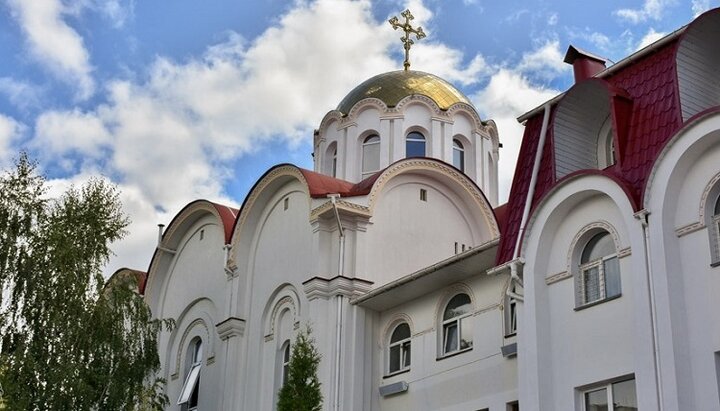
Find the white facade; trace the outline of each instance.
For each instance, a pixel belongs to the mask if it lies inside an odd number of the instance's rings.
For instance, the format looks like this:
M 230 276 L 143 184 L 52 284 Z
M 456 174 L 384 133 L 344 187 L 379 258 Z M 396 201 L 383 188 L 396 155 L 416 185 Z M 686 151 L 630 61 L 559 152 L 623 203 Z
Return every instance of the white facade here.
M 508 205 L 497 206 L 498 135 L 493 123 L 482 121 L 463 95 L 443 81 L 425 73 L 387 73 L 365 82 L 324 118 L 315 136 L 315 172 L 284 164 L 270 169 L 254 186 L 239 211 L 201 200 L 189 204 L 168 226 L 152 260 L 142 292 L 156 317 L 175 319 L 178 327 L 160 337 L 160 359 L 172 410 L 274 410 L 288 348 L 300 328 L 309 323 L 322 358 L 319 371 L 325 410 L 576 410 L 720 410 L 720 96 L 701 84 L 714 60 L 697 63 L 702 55 L 720 56 L 720 46 L 704 37 L 720 30 L 720 9 L 715 9 L 655 45 L 578 84 L 549 103 L 523 116 L 527 129 Z M 403 76 L 430 82 L 413 90 L 387 88 Z M 177 401 L 190 398 L 189 376 L 197 368 L 197 400 Z M 585 56 L 575 50 L 573 65 L 582 65 Z M 706 67 L 688 74 L 688 67 Z

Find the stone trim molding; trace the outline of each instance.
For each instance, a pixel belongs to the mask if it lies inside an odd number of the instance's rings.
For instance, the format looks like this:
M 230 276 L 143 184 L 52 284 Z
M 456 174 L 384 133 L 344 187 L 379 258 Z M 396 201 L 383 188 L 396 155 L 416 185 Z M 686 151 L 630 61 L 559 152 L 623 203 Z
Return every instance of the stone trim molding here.
M 180 366 L 181 360 L 184 356 L 184 352 L 187 348 L 188 338 L 193 330 L 197 327 L 201 328 L 202 337 L 204 337 L 203 343 L 209 348 L 208 352 L 208 356 L 206 360 L 206 365 L 214 364 L 215 355 L 211 342 L 210 334 L 208 326 L 202 318 L 197 318 L 188 325 L 183 333 L 175 352 L 175 364 L 174 371 L 171 375 L 171 379 L 176 380 L 180 375 Z M 194 337 L 198 335 L 193 335 Z
M 246 325 L 246 321 L 242 319 L 235 317 L 228 317 L 228 318 L 215 325 L 218 334 L 221 340 L 226 340 L 236 336 L 243 337 Z
M 572 277 L 574 276 L 568 271 L 562 271 L 564 272 L 557 273 L 552 275 L 545 278 L 545 281 L 546 285 L 550 285 Z
M 309 301 L 320 298 L 327 299 L 339 295 L 354 298 L 369 292 L 373 283 L 364 279 L 341 276 L 336 276 L 329 279 L 316 276 L 308 280 L 303 283 L 305 293 Z

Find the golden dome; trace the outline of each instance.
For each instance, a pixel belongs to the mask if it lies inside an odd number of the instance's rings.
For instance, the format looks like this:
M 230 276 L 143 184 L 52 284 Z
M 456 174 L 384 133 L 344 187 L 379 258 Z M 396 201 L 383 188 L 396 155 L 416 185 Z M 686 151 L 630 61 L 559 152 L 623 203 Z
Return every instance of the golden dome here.
M 417 94 L 426 96 L 432 99 L 441 109 L 446 110 L 454 104 L 461 102 L 471 105 L 470 100 L 448 82 L 432 74 L 416 71 L 399 70 L 374 76 L 359 85 L 348 94 L 340 103 L 336 109 L 346 116 L 352 107 L 358 102 L 366 98 L 376 98 L 381 100 L 389 107 L 394 107 L 401 100 L 410 95 Z

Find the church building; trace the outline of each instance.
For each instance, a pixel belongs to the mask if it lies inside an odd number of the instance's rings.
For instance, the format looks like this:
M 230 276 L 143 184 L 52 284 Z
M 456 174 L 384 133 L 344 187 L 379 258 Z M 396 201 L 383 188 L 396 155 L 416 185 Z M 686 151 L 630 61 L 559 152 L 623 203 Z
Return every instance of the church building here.
M 172 410 L 275 410 L 295 336 L 308 325 L 322 358 L 318 369 L 325 410 L 385 411 L 390 410 L 539 411 L 720 410 L 720 74 L 720 9 L 714 9 L 651 45 L 608 67 L 603 58 L 570 46 L 564 60 L 574 68 L 575 83 L 570 89 L 518 118 L 526 127 L 509 197 L 506 204 L 498 204 L 498 158 L 501 146 L 495 122 L 480 117 L 473 105 L 457 88 L 435 75 L 407 69 L 379 74 L 358 85 L 324 117 L 314 135 L 314 170 L 306 170 L 287 163 L 270 168 L 256 183 L 238 209 L 200 199 L 185 206 L 159 235 L 157 247 L 139 288 L 156 318 L 174 318 L 177 327 L 159 335 L 160 359 Z

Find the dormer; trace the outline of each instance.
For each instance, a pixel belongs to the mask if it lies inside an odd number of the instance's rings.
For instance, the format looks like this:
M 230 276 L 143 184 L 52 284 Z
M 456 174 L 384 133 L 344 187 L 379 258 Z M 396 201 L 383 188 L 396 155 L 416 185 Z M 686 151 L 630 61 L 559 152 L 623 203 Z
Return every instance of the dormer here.
M 720 106 L 720 82 L 717 71 L 720 66 L 720 43 L 718 39 L 720 35 L 720 9 L 713 9 L 700 16 L 691 23 L 683 33 L 677 49 L 676 58 L 678 85 L 683 121 L 687 121 L 695 115 L 711 108 Z
M 626 92 L 609 84 L 604 80 L 594 78 L 582 81 L 571 88 L 558 103 L 553 124 L 553 139 L 556 180 L 576 171 L 587 169 L 605 169 L 621 162 L 627 140 L 632 101 Z
M 452 165 L 477 183 L 493 204 L 497 204 L 497 166 L 499 143 L 496 127 L 492 121 L 482 121 L 469 99 L 448 82 L 434 75 L 417 71 L 405 70 L 385 73 L 373 77 L 357 86 L 341 101 L 337 108 L 325 116 L 315 136 L 315 171 L 353 182 L 358 182 L 371 176 L 394 162 L 411 157 L 426 157 L 438 159 Z

